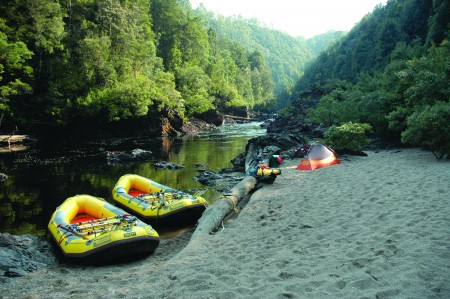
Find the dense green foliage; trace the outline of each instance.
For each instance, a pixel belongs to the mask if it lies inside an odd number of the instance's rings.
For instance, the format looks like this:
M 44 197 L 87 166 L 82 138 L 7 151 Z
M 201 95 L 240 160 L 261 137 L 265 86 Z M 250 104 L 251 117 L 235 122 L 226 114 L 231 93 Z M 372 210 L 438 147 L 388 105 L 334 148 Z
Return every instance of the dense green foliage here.
M 7 101 L 7 107 L 1 108 L 10 124 L 18 124 L 35 122 L 56 123 L 66 123 L 79 118 L 90 118 L 105 122 L 146 115 L 149 110 L 181 106 L 177 103 L 181 98 L 175 88 L 173 75 L 164 71 L 161 59 L 156 56 L 155 36 L 149 16 L 150 0 L 128 1 L 105 0 L 66 1 L 28 0 L 16 0 L 6 3 L 2 2 L 0 9 L 0 20 L 4 25 L 1 29 L 10 44 L 24 44 L 27 50 L 33 54 L 32 59 L 25 61 L 35 74 L 23 82 L 31 86 L 27 93 L 22 89 L 8 96 L 3 102 Z M 0 85 L 5 86 L 8 81 L 3 78 Z
M 194 11 L 188 0 L 84 0 L 80 1 L 62 0 L 12 0 L 0 2 L 0 122 L 3 132 L 13 127 L 40 123 L 64 125 L 85 120 L 94 120 L 99 123 L 109 123 L 124 120 L 158 116 L 164 110 L 171 110 L 184 117 L 189 117 L 211 109 L 223 111 L 237 108 L 244 111 L 255 109 L 273 109 L 278 105 L 273 92 L 281 89 L 286 95 L 300 74 L 302 66 L 312 57 L 302 41 L 298 47 L 295 39 L 279 32 L 243 20 L 226 29 L 218 25 L 223 19 L 215 19 L 216 25 L 209 18 L 213 15 L 201 8 Z M 250 27 L 255 41 L 269 40 L 279 48 L 267 51 L 268 46 L 256 46 L 258 42 L 249 47 L 246 40 L 234 39 L 222 32 L 228 30 L 243 32 Z
M 261 24 L 255 19 L 249 20 L 239 16 L 231 17 L 225 17 L 208 12 L 201 6 L 196 11 L 198 16 L 207 21 L 206 25 L 214 31 L 219 40 L 231 41 L 240 46 L 243 50 L 253 52 L 255 51 L 261 54 L 267 66 L 264 71 L 269 72 L 273 83 L 273 89 L 274 95 L 277 101 L 273 103 L 272 108 L 283 108 L 287 103 L 291 94 L 292 89 L 297 81 L 302 76 L 307 63 L 310 61 L 333 42 L 343 36 L 345 32 L 335 32 L 331 31 L 314 37 L 307 40 L 301 37 L 292 37 L 287 34 L 267 27 Z M 227 45 L 220 41 L 215 48 L 222 48 Z M 270 78 L 265 74 L 267 82 L 262 84 L 269 84 Z
M 348 122 L 371 124 L 376 136 L 393 141 L 400 141 L 429 148 L 439 156 L 450 154 L 448 134 L 450 125 L 448 121 L 448 107 L 450 100 L 450 43 L 446 40 L 449 36 L 450 6 L 449 1 L 439 1 L 397 0 L 388 2 L 386 6 L 378 6 L 373 13 L 368 15 L 344 38 L 323 52 L 305 71 L 305 76 L 297 83 L 294 100 L 292 107 L 301 107 L 301 111 L 291 111 L 291 114 L 303 115 L 310 122 L 338 126 Z M 309 96 L 313 90 L 316 95 L 314 100 Z
M 423 107 L 423 110 L 413 112 L 407 119 L 407 126 L 406 130 L 402 132 L 402 141 L 406 143 L 417 144 L 421 145 L 431 150 L 439 160 L 445 155 L 450 155 L 450 127 L 447 122 L 450 118 L 450 102 L 438 102 L 430 106 Z
M 349 151 L 360 151 L 363 147 L 369 143 L 369 139 L 367 136 L 372 129 L 369 124 L 354 123 L 350 122 L 349 123 L 345 123 L 339 126 L 332 126 L 328 128 L 324 135 L 325 139 L 325 143 L 331 145 L 335 150 L 340 152 Z
M 364 73 L 372 74 L 377 71 L 382 71 L 391 60 L 398 58 L 399 52 L 394 50 L 400 45 L 417 46 L 430 45 L 434 42 L 439 43 L 445 38 L 444 34 L 435 34 L 432 30 L 445 29 L 449 19 L 448 12 L 450 8 L 447 1 L 437 0 L 432 1 L 412 0 L 389 0 L 386 6 L 377 6 L 372 13 L 367 15 L 349 32 L 347 36 L 322 52 L 316 61 L 305 70 L 305 75 L 299 83 L 302 88 L 314 83 L 331 79 L 337 79 L 357 82 L 359 74 Z M 430 17 L 443 22 L 435 25 L 429 25 Z
M 295 38 L 241 17 L 222 17 L 206 11 L 202 6 L 193 11 L 189 0 L 13 0 L 0 2 L 0 130 L 6 131 L 16 127 L 29 127 L 40 123 L 64 125 L 83 121 L 108 124 L 124 120 L 155 119 L 170 110 L 182 117 L 191 117 L 210 110 L 228 111 L 275 110 L 290 104 L 279 116 L 298 118 L 302 121 L 338 127 L 348 122 L 369 124 L 378 137 L 427 147 L 440 156 L 449 154 L 448 130 L 448 107 L 450 99 L 450 47 L 449 42 L 450 0 L 389 0 L 385 6 L 378 5 L 371 14 L 367 14 L 346 36 L 341 32 L 329 32 L 311 39 Z
M 229 40 L 240 45 L 247 51 L 255 51 L 259 53 L 267 65 L 266 71 L 268 71 L 266 80 L 272 80 L 274 88 L 274 96 L 280 101 L 274 106 L 283 106 L 282 101 L 288 99 L 291 90 L 295 83 L 300 77 L 307 62 L 311 60 L 313 56 L 305 41 L 301 39 L 292 37 L 282 32 L 267 28 L 263 26 L 256 20 L 248 20 L 241 17 L 230 17 L 216 16 L 203 10 L 202 14 L 208 21 L 208 26 L 216 32 L 219 39 Z

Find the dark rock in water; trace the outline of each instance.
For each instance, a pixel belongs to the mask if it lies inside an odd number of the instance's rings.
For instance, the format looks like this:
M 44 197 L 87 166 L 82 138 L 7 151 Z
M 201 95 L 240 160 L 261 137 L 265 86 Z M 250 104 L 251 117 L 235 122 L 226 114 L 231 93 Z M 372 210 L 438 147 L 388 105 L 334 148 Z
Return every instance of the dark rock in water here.
M 178 169 L 184 168 L 185 166 L 175 164 L 164 161 L 162 161 L 155 163 L 154 166 L 161 169 L 177 170 Z
M 216 189 L 217 191 L 220 186 L 220 190 L 228 189 L 234 186 L 246 176 L 241 172 L 237 172 L 231 169 L 227 170 L 222 169 L 221 174 L 219 174 L 213 171 L 207 170 L 198 170 L 200 174 L 196 176 L 192 179 L 206 186 L 213 186 L 217 187 Z
M 199 175 L 196 176 L 192 179 L 204 185 L 209 186 L 215 186 L 216 184 L 216 180 L 224 178 L 223 177 L 223 176 L 213 171 L 207 170 L 197 170 L 199 171 Z
M 210 110 L 196 116 L 198 117 L 198 118 L 216 126 L 221 126 L 224 122 L 224 117 L 222 114 L 215 110 Z
M 135 149 L 131 151 L 131 157 L 138 160 L 148 160 L 152 158 L 153 157 L 153 153 L 150 151 L 139 149 Z
M 269 119 L 267 120 L 266 120 L 261 124 L 260 125 L 261 128 L 263 128 L 267 129 L 274 120 L 275 119 Z
M 121 151 L 110 151 L 106 152 L 107 162 L 110 164 L 117 164 L 126 163 L 139 162 L 151 160 L 153 156 L 152 152 L 140 149 L 135 149 L 130 152 L 129 153 Z
M 224 174 L 236 172 L 237 171 L 233 168 L 222 168 L 219 173 L 222 174 Z
M 193 120 L 186 121 L 184 125 L 183 126 L 183 130 L 184 134 L 188 134 L 193 135 L 199 133 L 200 131 L 204 131 L 211 130 L 217 127 L 214 124 L 208 123 L 205 121 L 200 120 L 196 119 L 191 119 Z
M 56 262 L 56 258 L 50 243 L 45 241 L 34 235 L 20 235 L 22 236 L 11 235 L 7 233 L 0 233 L 0 276 L 11 277 L 24 276 L 32 272 L 43 269 Z
M 193 167 L 196 168 L 203 168 L 208 166 L 208 164 L 193 164 Z

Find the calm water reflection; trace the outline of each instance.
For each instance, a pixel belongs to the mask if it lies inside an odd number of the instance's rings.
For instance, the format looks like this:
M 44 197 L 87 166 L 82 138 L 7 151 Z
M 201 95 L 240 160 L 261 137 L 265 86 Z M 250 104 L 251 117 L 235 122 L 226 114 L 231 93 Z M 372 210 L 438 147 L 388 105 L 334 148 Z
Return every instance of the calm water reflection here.
M 0 185 L 0 232 L 8 232 L 12 234 L 21 234 L 30 233 L 42 236 L 46 234 L 46 227 L 49 218 L 57 206 L 68 197 L 78 194 L 89 194 L 101 197 L 112 202 L 112 188 L 120 176 L 127 173 L 135 173 L 180 190 L 201 189 L 206 188 L 192 179 L 199 173 L 193 164 L 206 164 L 202 169 L 218 171 L 222 168 L 233 167 L 229 161 L 245 150 L 248 139 L 265 134 L 265 130 L 260 127 L 258 122 L 249 124 L 229 125 L 194 136 L 179 138 L 164 138 L 150 139 L 136 138 L 92 141 L 88 142 L 67 142 L 55 144 L 35 144 L 30 151 L 0 155 L 0 171 L 6 174 L 10 177 Z M 107 164 L 106 151 L 130 151 L 137 148 L 152 151 L 155 159 L 147 162 L 118 165 Z M 163 161 L 186 166 L 178 170 L 167 170 L 157 169 L 153 163 Z M 222 194 L 209 190 L 204 195 L 211 203 Z

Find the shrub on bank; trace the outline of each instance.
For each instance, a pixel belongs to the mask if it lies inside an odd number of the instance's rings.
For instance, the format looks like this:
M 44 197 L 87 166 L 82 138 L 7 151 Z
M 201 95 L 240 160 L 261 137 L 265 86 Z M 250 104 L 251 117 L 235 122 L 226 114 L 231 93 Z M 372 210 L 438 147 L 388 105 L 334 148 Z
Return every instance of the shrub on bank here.
M 430 149 L 437 159 L 440 159 L 446 155 L 450 157 L 450 125 L 448 120 L 450 119 L 450 102 L 438 102 L 433 105 L 424 106 L 423 109 L 413 112 L 407 119 L 407 129 L 401 133 L 401 142 L 425 147 L 425 148 Z
M 370 125 L 366 123 L 355 123 L 349 122 L 343 124 L 339 126 L 331 126 L 324 134 L 325 139 L 325 143 L 333 147 L 336 151 L 341 152 L 354 152 L 361 151 L 363 147 L 369 143 L 369 139 L 366 135 L 373 129 Z

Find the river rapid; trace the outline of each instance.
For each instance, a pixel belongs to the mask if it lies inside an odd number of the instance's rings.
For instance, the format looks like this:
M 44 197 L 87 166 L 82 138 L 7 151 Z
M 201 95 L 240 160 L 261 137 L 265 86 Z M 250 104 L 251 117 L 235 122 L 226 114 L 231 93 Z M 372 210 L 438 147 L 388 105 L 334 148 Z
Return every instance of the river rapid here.
M 205 186 L 193 180 L 200 170 L 209 170 L 218 172 L 223 168 L 233 167 L 230 161 L 244 151 L 248 140 L 265 134 L 266 130 L 260 127 L 260 123 L 253 122 L 244 124 L 228 124 L 210 131 L 204 131 L 194 136 L 150 138 L 141 137 L 88 140 L 82 142 L 76 141 L 68 141 L 53 143 L 35 143 L 26 151 L 0 154 L 0 172 L 7 174 L 9 179 L 0 183 L 0 231 L 18 235 L 25 234 L 46 235 L 46 226 L 53 211 L 68 197 L 79 194 L 88 194 L 103 198 L 112 203 L 112 189 L 122 174 L 132 173 L 147 177 L 166 186 L 192 193 L 200 189 L 207 189 L 203 196 L 211 203 L 221 195 L 220 189 Z M 107 158 L 107 152 L 131 152 L 134 148 L 152 152 L 152 158 L 144 162 L 110 163 Z M 184 166 L 177 170 L 161 169 L 154 164 L 162 161 Z

